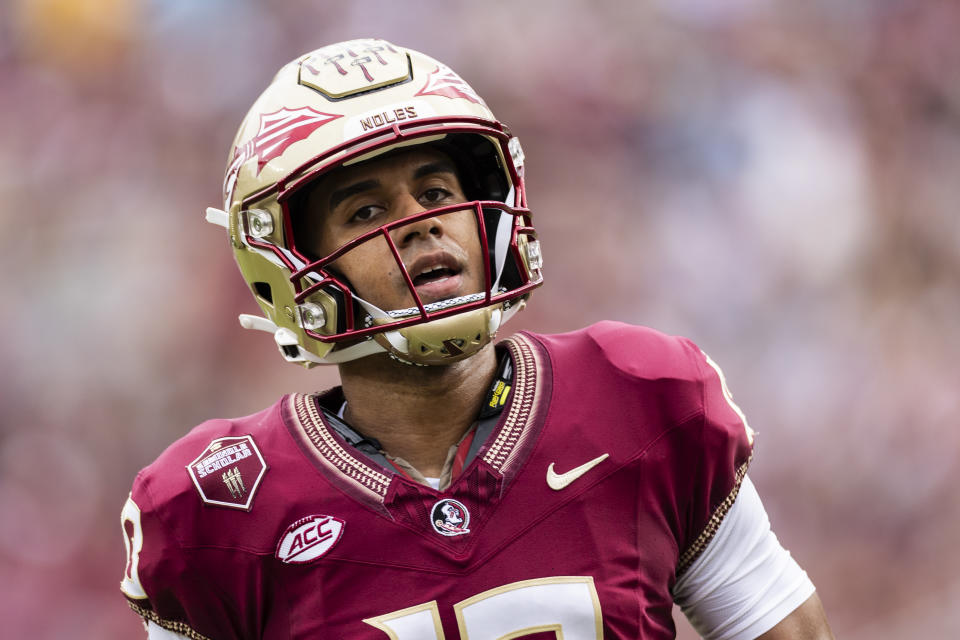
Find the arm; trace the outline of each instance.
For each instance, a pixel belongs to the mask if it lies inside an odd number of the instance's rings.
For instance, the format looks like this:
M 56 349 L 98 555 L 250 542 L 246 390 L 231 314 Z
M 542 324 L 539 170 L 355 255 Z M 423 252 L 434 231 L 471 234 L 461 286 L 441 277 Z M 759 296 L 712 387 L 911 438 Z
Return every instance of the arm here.
M 818 595 L 814 593 L 807 600 L 770 630 L 759 636 L 756 640 L 833 640 L 834 638 L 827 622 L 825 613 Z
M 674 588 L 674 597 L 698 633 L 708 640 L 827 640 L 832 638 L 812 582 L 774 536 L 761 501 L 749 478 L 745 477 L 736 501 L 704 552 L 678 580 Z

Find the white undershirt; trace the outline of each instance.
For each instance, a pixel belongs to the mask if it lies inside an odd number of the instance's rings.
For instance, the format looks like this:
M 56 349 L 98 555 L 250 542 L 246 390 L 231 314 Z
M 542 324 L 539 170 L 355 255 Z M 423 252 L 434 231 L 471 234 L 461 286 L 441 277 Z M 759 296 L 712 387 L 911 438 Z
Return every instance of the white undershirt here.
M 189 640 L 187 637 L 172 631 L 163 628 L 151 621 L 147 622 L 148 640 Z
M 769 520 L 754 486 L 745 476 L 737 498 L 712 539 L 702 553 L 674 586 L 674 599 L 700 635 L 706 640 L 747 640 L 755 638 L 773 627 L 813 594 L 814 586 L 805 573 L 781 545 L 770 528 Z M 189 640 L 183 636 L 150 622 L 148 626 L 148 640 Z M 440 479 L 427 479 L 432 484 Z
M 806 574 L 779 542 L 773 532 L 759 496 L 751 481 L 745 476 L 737 498 L 706 549 L 674 586 L 674 599 L 700 635 L 706 640 L 746 640 L 755 638 L 773 627 L 813 594 L 814 586 Z

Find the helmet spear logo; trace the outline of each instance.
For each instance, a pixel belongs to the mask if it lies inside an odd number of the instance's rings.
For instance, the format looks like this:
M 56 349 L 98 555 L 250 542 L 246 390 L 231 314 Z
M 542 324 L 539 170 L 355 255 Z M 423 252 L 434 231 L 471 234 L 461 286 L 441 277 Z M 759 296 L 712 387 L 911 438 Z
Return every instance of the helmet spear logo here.
M 229 204 L 240 168 L 250 158 L 257 157 L 257 175 L 267 163 L 283 154 L 285 150 L 293 144 L 306 138 L 321 126 L 341 117 L 343 115 L 320 112 L 307 107 L 293 109 L 282 108 L 275 112 L 261 115 L 258 133 L 251 139 L 245 143 L 236 147 L 233 159 L 227 171 L 224 184 L 225 207 L 229 209 Z

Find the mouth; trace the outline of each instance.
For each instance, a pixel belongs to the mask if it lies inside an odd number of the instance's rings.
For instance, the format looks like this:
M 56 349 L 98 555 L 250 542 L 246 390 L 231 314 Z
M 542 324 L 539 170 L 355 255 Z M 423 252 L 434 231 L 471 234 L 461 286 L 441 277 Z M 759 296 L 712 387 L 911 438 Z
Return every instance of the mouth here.
M 443 252 L 436 252 L 419 258 L 412 264 L 408 271 L 417 293 L 423 303 L 433 302 L 462 294 L 460 290 L 463 284 L 462 267 L 457 259 L 449 253 Z
M 419 288 L 422 285 L 441 282 L 459 274 L 459 270 L 438 265 L 429 268 L 412 278 L 414 285 Z

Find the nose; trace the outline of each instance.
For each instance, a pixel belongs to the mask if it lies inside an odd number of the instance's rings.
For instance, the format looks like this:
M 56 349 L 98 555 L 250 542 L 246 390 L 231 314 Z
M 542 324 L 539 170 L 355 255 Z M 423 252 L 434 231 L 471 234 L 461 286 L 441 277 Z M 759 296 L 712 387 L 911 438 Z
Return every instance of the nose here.
M 417 239 L 424 239 L 431 236 L 438 238 L 443 235 L 443 224 L 440 217 L 424 217 L 424 218 L 396 228 L 392 234 L 394 241 L 401 245 L 406 245 Z M 398 208 L 401 216 L 405 218 L 422 213 L 428 210 L 413 197 L 408 195 Z

